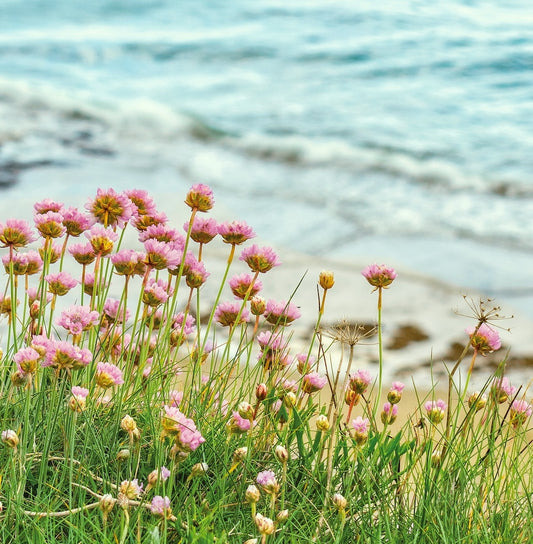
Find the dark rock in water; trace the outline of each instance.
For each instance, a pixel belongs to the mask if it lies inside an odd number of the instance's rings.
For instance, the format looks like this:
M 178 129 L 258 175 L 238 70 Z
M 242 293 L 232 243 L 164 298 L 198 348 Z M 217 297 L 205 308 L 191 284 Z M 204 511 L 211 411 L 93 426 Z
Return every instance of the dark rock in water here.
M 9 187 L 17 182 L 20 173 L 28 169 L 49 166 L 59 164 L 55 161 L 49 160 L 36 160 L 34 161 L 23 162 L 15 161 L 9 161 L 4 163 L 0 163 L 0 189 Z
M 79 146 L 79 150 L 82 154 L 94 156 L 105 157 L 111 157 L 117 154 L 112 150 L 107 148 L 103 148 L 83 146 Z
M 410 324 L 406 324 L 398 327 L 386 348 L 392 350 L 397 350 L 402 349 L 414 342 L 420 342 L 429 339 L 428 334 L 415 325 Z

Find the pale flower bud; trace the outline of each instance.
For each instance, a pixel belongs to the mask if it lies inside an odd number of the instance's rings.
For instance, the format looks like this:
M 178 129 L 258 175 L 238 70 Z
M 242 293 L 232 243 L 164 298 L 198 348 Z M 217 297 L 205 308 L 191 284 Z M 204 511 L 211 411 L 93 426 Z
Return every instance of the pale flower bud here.
M 278 444 L 275 448 L 275 454 L 278 460 L 283 464 L 287 463 L 289 456 L 287 449 L 283 446 Z
M 316 422 L 316 426 L 319 431 L 325 432 L 329 430 L 330 428 L 330 424 L 328 420 L 327 416 L 326 416 L 322 414 L 317 417 Z
M 262 514 L 256 514 L 255 518 L 255 522 L 259 532 L 263 535 L 268 535 L 273 534 L 275 528 L 274 523 L 271 519 L 261 515 Z
M 256 485 L 250 484 L 246 490 L 245 494 L 245 498 L 248 503 L 256 503 L 259 501 L 260 497 L 260 492 Z
M 190 478 L 199 477 L 203 476 L 207 473 L 209 468 L 207 463 L 203 462 L 199 462 L 199 463 L 194 464 L 191 469 Z
M 260 541 L 256 538 L 254 538 L 246 540 L 243 544 L 258 544 L 259 542 Z
M 110 494 L 104 494 L 101 498 L 99 502 L 99 507 L 101 511 L 105 514 L 108 514 L 114 508 L 116 501 L 116 499 Z
M 334 276 L 333 272 L 329 271 L 322 271 L 319 276 L 319 285 L 325 290 L 331 289 L 333 287 L 334 283 Z
M 121 449 L 117 454 L 117 460 L 120 461 L 124 461 L 130 458 L 130 450 L 128 449 Z
M 244 401 L 240 403 L 239 404 L 237 409 L 239 414 L 243 419 L 252 420 L 254 414 L 254 410 L 253 406 L 249 403 L 245 401 Z
M 267 397 L 268 391 L 266 384 L 262 383 L 261 383 L 257 385 L 255 393 L 256 397 L 258 401 L 263 401 Z
M 136 429 L 137 429 L 137 425 L 135 421 L 131 416 L 127 415 L 125 415 L 122 419 L 120 423 L 120 425 L 121 429 L 129 433 L 130 433 Z
M 339 511 L 343 511 L 345 510 L 347 506 L 347 502 L 346 498 L 342 495 L 338 493 L 335 493 L 332 497 L 332 501 L 335 506 Z
M 278 512 L 278 514 L 276 516 L 276 524 L 282 524 L 286 522 L 289 516 L 289 511 L 286 509 Z
M 470 408 L 475 407 L 475 411 L 477 412 L 481 410 L 485 407 L 487 401 L 487 397 L 479 392 L 474 392 L 468 399 L 468 404 Z
M 289 391 L 284 395 L 283 400 L 284 405 L 288 408 L 292 408 L 296 405 L 297 401 L 297 397 L 295 393 L 293 391 Z
M 442 451 L 440 450 L 435 449 L 432 453 L 431 458 L 431 466 L 436 467 L 440 466 L 442 459 Z
M 248 448 L 246 447 L 240 447 L 235 450 L 233 454 L 233 458 L 232 459 L 234 464 L 237 464 L 243 462 L 246 457 L 248 452 Z
M 16 449 L 19 443 L 19 438 L 17 434 L 14 430 L 9 429 L 9 430 L 2 431 L 1 435 L 1 439 L 4 444 L 8 447 L 14 449 Z

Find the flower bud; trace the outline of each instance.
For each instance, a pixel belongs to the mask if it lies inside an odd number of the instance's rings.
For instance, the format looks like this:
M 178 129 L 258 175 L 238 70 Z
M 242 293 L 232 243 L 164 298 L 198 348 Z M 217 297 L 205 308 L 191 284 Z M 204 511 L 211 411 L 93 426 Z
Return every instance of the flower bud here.
M 287 449 L 283 446 L 278 444 L 275 448 L 275 454 L 278 460 L 279 461 L 283 464 L 287 463 L 289 456 Z
M 431 465 L 434 467 L 439 467 L 441 463 L 442 459 L 442 451 L 440 450 L 435 449 L 432 453 L 431 458 Z
M 347 506 L 347 502 L 346 498 L 342 495 L 338 493 L 335 493 L 332 497 L 332 501 L 335 506 L 339 511 L 343 511 L 345 510 Z
M 122 419 L 120 423 L 120 425 L 121 429 L 129 433 L 130 433 L 137 429 L 137 425 L 135 421 L 131 416 L 127 415 L 125 415 Z
M 269 518 L 265 517 L 260 514 L 256 514 L 255 518 L 255 522 L 258 529 L 261 535 L 269 535 L 273 533 L 275 529 L 274 522 Z
M 261 383 L 257 385 L 255 393 L 256 397 L 258 401 L 263 401 L 267 397 L 268 391 L 266 384 L 262 383 Z
M 260 541 L 256 538 L 254 538 L 246 540 L 243 544 L 258 544 L 259 542 Z
M 128 449 L 121 449 L 117 454 L 117 460 L 120 461 L 126 461 L 130 456 L 130 450 Z
M 486 396 L 481 394 L 480 392 L 474 392 L 468 399 L 468 404 L 471 409 L 474 407 L 475 411 L 477 412 L 481 410 L 485 407 L 487 400 Z
M 19 438 L 17 434 L 14 430 L 9 429 L 1 432 L 1 441 L 8 447 L 14 449 L 16 449 L 19 443 Z
M 116 500 L 111 494 L 104 494 L 101 498 L 99 502 L 99 507 L 101 511 L 105 514 L 108 514 L 113 508 L 115 506 Z
M 246 490 L 245 494 L 245 498 L 248 503 L 256 503 L 259 501 L 260 497 L 260 492 L 258 488 L 254 485 L 250 484 Z
M 243 462 L 246 457 L 248 452 L 248 448 L 246 447 L 240 447 L 235 450 L 233 454 L 233 458 L 232 459 L 234 464 L 238 464 L 242 462 Z
M 289 391 L 284 395 L 283 400 L 284 405 L 288 408 L 292 408 L 296 405 L 297 401 L 297 397 L 295 393 L 293 391 Z
M 286 522 L 289 516 L 289 511 L 286 509 L 278 512 L 276 516 L 276 524 L 280 525 Z
M 330 428 L 330 424 L 328 420 L 327 416 L 326 416 L 322 414 L 317 417 L 316 422 L 316 426 L 319 431 L 325 432 L 329 430 Z
M 258 316 L 263 315 L 266 309 L 266 301 L 263 297 L 255 295 L 257 296 L 252 297 L 250 301 L 250 310 L 253 315 Z
M 331 289 L 333 287 L 334 283 L 334 276 L 333 272 L 329 271 L 322 271 L 319 276 L 319 285 L 325 290 Z
M 12 373 L 11 376 L 11 381 L 14 387 L 20 387 L 25 386 L 28 382 L 28 375 L 18 370 Z
M 357 405 L 360 399 L 360 395 L 351 389 L 347 389 L 345 393 L 345 403 L 349 406 L 353 406 Z
M 243 419 L 252 420 L 254 415 L 254 410 L 253 406 L 249 403 L 245 401 L 242 402 L 238 404 L 238 412 L 239 414 Z
M 194 464 L 191 469 L 191 474 L 190 472 L 189 478 L 201 477 L 207 473 L 209 468 L 207 463 L 203 462 L 199 462 L 199 463 Z

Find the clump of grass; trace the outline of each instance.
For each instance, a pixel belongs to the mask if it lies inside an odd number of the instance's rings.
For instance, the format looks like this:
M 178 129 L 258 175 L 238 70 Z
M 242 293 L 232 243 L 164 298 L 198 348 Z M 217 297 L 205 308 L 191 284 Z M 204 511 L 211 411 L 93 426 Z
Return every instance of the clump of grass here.
M 322 331 L 328 291 L 334 288 L 334 273 L 324 271 L 318 279 L 319 301 L 313 337 L 302 353 L 293 353 L 291 323 L 301 316 L 291 297 L 286 302 L 263 298 L 260 277 L 282 263 L 272 248 L 247 243 L 256 233 L 240 220 L 219 224 L 207 215 L 214 203 L 211 188 L 198 183 L 184 197 L 190 213 L 182 230 L 173 228 L 144 191 L 99 190 L 83 212 L 48 199 L 35 204 L 35 232 L 26 222 L 14 219 L 0 224 L 0 243 L 4 249 L 5 288 L 0 296 L 0 312 L 4 318 L 0 375 L 0 538 L 2 542 L 200 543 L 387 542 L 531 542 L 533 456 L 528 437 L 532 408 L 522 387 L 512 387 L 504 375 L 505 357 L 496 373 L 479 392 L 469 391 L 469 379 L 477 357 L 500 347 L 498 333 L 490 323 L 499 313 L 482 302 L 465 339 L 465 349 L 449 374 L 447 399 L 423 398 L 401 428 L 393 433 L 405 386 L 400 381 L 383 388 L 382 310 L 386 307 L 385 289 L 393 286 L 397 272 L 385 266 L 371 265 L 362 274 L 377 292 L 378 375 L 374 378 L 366 369 L 352 369 L 358 342 L 370 333 L 352 323 Z M 219 278 L 210 278 L 205 263 L 206 245 L 219 236 L 228 246 L 226 267 Z M 455 374 L 470 352 L 466 383 L 462 384 Z M 331 356 L 333 343 L 340 343 L 348 363 Z M 127 245 L 130 233 L 138 233 L 137 247 Z M 217 284 L 206 298 L 204 283 Z M 386 404 L 382 404 L 382 388 L 388 391 Z M 38 251 L 26 249 L 38 240 Z

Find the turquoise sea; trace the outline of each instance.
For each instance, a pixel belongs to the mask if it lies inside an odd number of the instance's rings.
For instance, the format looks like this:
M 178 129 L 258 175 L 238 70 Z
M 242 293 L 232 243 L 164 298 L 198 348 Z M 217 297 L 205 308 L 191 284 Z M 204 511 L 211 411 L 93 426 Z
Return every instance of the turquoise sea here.
M 184 191 L 191 183 L 207 182 L 237 217 L 248 220 L 264 238 L 293 250 L 345 259 L 366 256 L 500 297 L 509 297 L 531 314 L 533 286 L 533 11 L 530 0 L 443 0 L 425 1 L 281 0 L 194 0 L 0 0 L 0 182 L 3 213 L 30 193 L 77 199 L 81 205 L 97 186 L 143 186 L 160 193 Z M 107 176 L 57 176 L 52 172 L 89 171 L 96 166 Z

